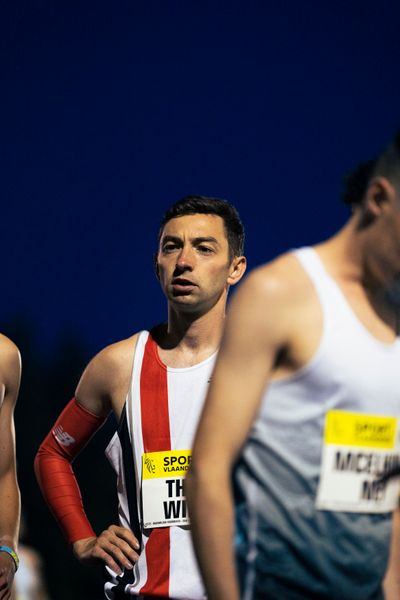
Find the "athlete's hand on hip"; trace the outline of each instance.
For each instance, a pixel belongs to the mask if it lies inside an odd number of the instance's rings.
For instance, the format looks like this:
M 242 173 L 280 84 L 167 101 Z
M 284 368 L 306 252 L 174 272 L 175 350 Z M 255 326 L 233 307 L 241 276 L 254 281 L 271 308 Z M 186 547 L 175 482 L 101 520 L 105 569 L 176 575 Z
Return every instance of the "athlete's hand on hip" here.
M 12 557 L 8 553 L 4 552 L 0 552 L 0 600 L 10 600 L 12 591 L 12 585 L 15 573 L 15 563 Z
M 111 525 L 97 537 L 92 537 L 79 540 L 73 543 L 73 550 L 76 557 L 82 562 L 102 561 L 113 571 L 118 575 L 122 574 L 124 568 L 128 569 L 132 569 L 134 564 L 139 558 L 137 551 L 140 547 L 138 541 L 130 529 L 115 525 Z

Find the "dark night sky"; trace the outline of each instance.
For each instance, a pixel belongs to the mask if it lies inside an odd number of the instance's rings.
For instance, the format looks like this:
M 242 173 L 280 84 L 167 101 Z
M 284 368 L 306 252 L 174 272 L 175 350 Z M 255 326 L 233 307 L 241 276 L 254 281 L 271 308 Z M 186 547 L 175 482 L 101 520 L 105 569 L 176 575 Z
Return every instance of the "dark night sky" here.
M 16 416 L 20 484 L 30 535 L 44 557 L 52 597 L 62 600 L 102 597 L 100 577 L 74 560 L 42 501 L 30 467 L 38 445 L 74 389 L 86 359 L 107 344 L 166 319 L 166 306 L 153 272 L 152 260 L 160 216 L 171 203 L 189 193 L 222 196 L 237 205 L 247 231 L 247 254 L 251 268 L 288 249 L 330 236 L 344 223 L 348 212 L 339 200 L 343 173 L 381 150 L 399 125 L 400 89 L 400 5 L 398 1 L 338 0 L 333 1 L 201 0 L 0 0 L 0 133 L 1 237 L 2 241 L 0 323 L 19 342 L 23 360 L 23 378 Z M 102 454 L 113 424 L 109 422 L 77 461 L 78 476 L 90 518 L 99 531 L 108 525 L 115 508 L 114 480 L 102 461 Z
M 334 232 L 345 220 L 347 212 L 338 199 L 343 172 L 381 149 L 399 125 L 399 2 L 315 1 L 300 2 L 159 0 L 11 1 L 0 1 L 1 138 L 2 234 L 2 321 L 18 317 L 32 322 L 43 350 L 50 349 L 65 330 L 81 338 L 92 353 L 107 344 L 166 318 L 165 304 L 151 267 L 159 218 L 168 205 L 188 192 L 225 197 L 237 205 L 247 229 L 247 251 L 250 268 L 293 246 L 314 242 Z

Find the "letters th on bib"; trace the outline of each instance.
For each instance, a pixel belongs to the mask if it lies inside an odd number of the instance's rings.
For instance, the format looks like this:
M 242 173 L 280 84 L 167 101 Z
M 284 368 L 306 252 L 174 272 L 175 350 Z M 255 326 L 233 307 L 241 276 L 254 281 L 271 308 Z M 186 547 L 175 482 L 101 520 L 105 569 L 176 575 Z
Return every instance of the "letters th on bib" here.
M 320 480 L 316 503 L 317 508 L 340 511 L 379 513 L 390 512 L 398 506 L 400 487 L 399 477 L 386 481 L 380 481 L 381 477 L 400 465 L 400 452 L 398 419 L 394 417 L 370 415 L 340 411 L 329 411 L 326 416 Z
M 189 525 L 186 501 L 183 490 L 183 480 L 189 467 L 191 459 L 191 450 L 174 450 L 172 451 L 164 451 L 144 453 L 142 457 L 142 490 L 143 512 L 143 524 L 144 528 L 164 527 Z

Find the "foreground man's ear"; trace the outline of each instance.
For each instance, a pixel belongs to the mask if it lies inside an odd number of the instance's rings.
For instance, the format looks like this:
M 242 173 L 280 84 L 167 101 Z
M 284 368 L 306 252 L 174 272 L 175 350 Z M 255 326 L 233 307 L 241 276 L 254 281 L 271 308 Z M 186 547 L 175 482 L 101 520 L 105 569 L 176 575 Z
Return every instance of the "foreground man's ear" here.
M 383 211 L 396 199 L 396 190 L 392 183 L 387 178 L 379 176 L 373 179 L 369 185 L 366 192 L 365 205 L 365 209 L 368 216 L 374 218 L 378 218 Z

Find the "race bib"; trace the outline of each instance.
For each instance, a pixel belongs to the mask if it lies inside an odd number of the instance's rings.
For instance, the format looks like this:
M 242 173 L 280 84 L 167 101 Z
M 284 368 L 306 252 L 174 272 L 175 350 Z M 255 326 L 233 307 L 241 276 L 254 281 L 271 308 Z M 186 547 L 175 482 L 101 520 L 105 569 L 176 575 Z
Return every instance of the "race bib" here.
M 399 476 L 386 481 L 381 481 L 382 476 L 400 467 L 400 451 L 398 419 L 394 417 L 366 415 L 361 413 L 353 413 L 342 411 L 329 411 L 326 416 L 322 456 L 321 473 L 316 502 L 317 509 L 355 512 L 376 513 L 392 512 L 398 505 L 400 486 Z
M 189 525 L 186 501 L 183 491 L 183 480 L 189 467 L 191 459 L 191 450 L 175 450 L 144 453 L 142 457 L 142 491 L 143 513 L 143 524 L 144 528 L 176 526 Z

